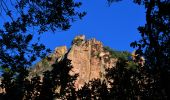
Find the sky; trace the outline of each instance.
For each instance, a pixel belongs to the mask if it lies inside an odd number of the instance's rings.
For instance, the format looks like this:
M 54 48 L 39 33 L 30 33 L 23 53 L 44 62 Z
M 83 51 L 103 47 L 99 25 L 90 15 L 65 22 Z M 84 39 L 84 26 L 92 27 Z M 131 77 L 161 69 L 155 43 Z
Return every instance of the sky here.
M 140 39 L 140 35 L 137 30 L 138 26 L 144 25 L 145 23 L 145 11 L 144 7 L 133 3 L 132 0 L 125 0 L 121 2 L 115 3 L 113 3 L 110 7 L 108 4 L 105 0 L 82 0 L 83 5 L 81 7 L 80 11 L 86 11 L 87 15 L 82 19 L 84 20 L 78 20 L 72 24 L 72 27 L 67 31 L 58 31 L 54 34 L 49 34 L 47 33 L 43 35 L 41 41 L 47 45 L 47 47 L 51 48 L 53 51 L 55 47 L 65 45 L 69 47 L 70 47 L 72 41 L 74 37 L 78 35 L 83 34 L 85 35 L 87 39 L 94 38 L 102 42 L 104 46 L 108 46 L 114 49 L 118 50 L 133 51 L 134 49 L 130 47 L 130 43 L 136 40 Z
M 134 49 L 130 47 L 130 43 L 136 40 L 140 40 L 140 35 L 137 30 L 137 27 L 145 24 L 145 11 L 144 7 L 133 3 L 132 0 L 123 0 L 122 2 L 114 3 L 110 6 L 108 5 L 107 0 L 80 0 L 83 4 L 79 10 L 87 12 L 87 15 L 81 20 L 77 20 L 76 22 L 72 23 L 72 27 L 67 31 L 57 31 L 54 33 L 47 32 L 41 36 L 41 42 L 43 42 L 46 46 L 52 50 L 54 50 L 56 47 L 65 45 L 70 48 L 71 42 L 75 36 L 82 34 L 84 34 L 85 35 L 87 39 L 94 38 L 102 42 L 104 46 L 108 46 L 116 50 L 133 51 Z M 5 19 L 1 18 L 0 17 L 0 25 L 1 27 Z

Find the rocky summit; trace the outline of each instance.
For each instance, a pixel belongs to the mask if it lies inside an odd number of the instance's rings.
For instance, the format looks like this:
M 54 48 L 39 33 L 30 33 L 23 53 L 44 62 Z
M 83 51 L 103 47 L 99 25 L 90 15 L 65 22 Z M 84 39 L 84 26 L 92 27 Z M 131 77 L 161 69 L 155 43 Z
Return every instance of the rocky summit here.
M 105 69 L 110 68 L 116 66 L 117 58 L 112 58 L 110 52 L 104 49 L 103 44 L 99 41 L 93 38 L 93 39 L 86 40 L 84 35 L 79 35 L 81 36 L 78 36 L 73 39 L 71 48 L 69 49 L 68 50 L 66 46 L 56 47 L 54 53 L 51 54 L 37 63 L 33 69 L 31 69 L 30 76 L 34 77 L 32 76 L 38 75 L 42 77 L 43 77 L 43 72 L 48 70 L 52 70 L 52 69 L 51 65 L 55 63 L 56 61 L 59 62 L 65 57 L 67 57 L 67 59 L 71 60 L 71 64 L 73 68 L 70 70 L 69 74 L 73 76 L 73 75 L 78 74 L 78 76 L 75 82 L 75 87 L 76 89 L 80 89 L 84 84 L 95 79 L 105 80 L 105 73 L 106 75 Z

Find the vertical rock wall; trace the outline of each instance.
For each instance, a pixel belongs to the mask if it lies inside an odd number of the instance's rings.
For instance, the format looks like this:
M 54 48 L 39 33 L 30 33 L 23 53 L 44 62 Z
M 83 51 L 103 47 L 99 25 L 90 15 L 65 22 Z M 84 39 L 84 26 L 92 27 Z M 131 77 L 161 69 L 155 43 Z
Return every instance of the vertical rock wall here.
M 71 75 L 79 74 L 78 75 L 76 82 L 75 80 L 75 85 L 76 89 L 80 89 L 84 84 L 89 82 L 90 80 L 97 79 L 105 80 L 105 69 L 108 68 L 113 67 L 116 65 L 117 59 L 113 58 L 110 57 L 110 53 L 109 52 L 104 50 L 103 45 L 100 41 L 98 41 L 95 39 L 86 40 L 84 35 L 80 35 L 80 36 L 75 37 L 72 43 L 72 46 L 68 52 L 66 46 L 57 47 L 54 52 L 55 53 L 51 54 L 35 65 L 34 69 L 31 70 L 30 75 L 31 76 L 40 75 L 42 76 L 44 71 L 50 70 L 52 69 L 51 65 L 58 61 L 58 62 L 62 60 L 66 53 L 68 53 L 67 57 L 70 61 L 71 60 L 72 67 L 73 67 L 69 73 Z
M 75 83 L 75 87 L 77 88 L 81 88 L 85 83 L 90 81 L 91 80 L 96 79 L 100 78 L 98 79 L 104 80 L 105 70 L 107 68 L 115 66 L 117 60 L 112 58 L 109 58 L 109 53 L 104 51 L 103 46 L 101 42 L 96 40 L 97 39 L 85 40 L 85 38 L 81 39 L 79 39 L 80 36 L 79 36 L 75 38 L 80 43 L 76 43 L 76 41 L 74 41 L 74 42 L 69 53 L 68 54 L 67 58 L 71 60 L 72 61 L 71 63 L 73 67 L 71 71 L 70 70 L 70 75 L 79 74 Z M 106 60 L 107 58 L 107 62 Z

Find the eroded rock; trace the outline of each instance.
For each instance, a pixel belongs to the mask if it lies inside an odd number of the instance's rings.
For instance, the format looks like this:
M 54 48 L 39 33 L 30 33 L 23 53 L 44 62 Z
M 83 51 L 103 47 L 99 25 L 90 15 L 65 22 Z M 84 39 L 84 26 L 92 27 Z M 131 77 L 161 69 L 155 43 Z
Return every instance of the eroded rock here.
M 67 58 L 71 60 L 71 63 L 73 67 L 69 74 L 72 75 L 79 74 L 75 83 L 75 87 L 79 89 L 86 83 L 88 83 L 90 80 L 97 79 L 105 80 L 105 73 L 106 75 L 105 69 L 107 68 L 114 67 L 116 65 L 117 59 L 111 58 L 109 56 L 109 52 L 105 52 L 103 48 L 103 44 L 95 39 L 90 39 L 92 40 L 85 40 L 84 43 L 83 43 L 79 45 L 73 44 L 73 45 L 69 53 L 68 54 Z M 85 38 L 84 36 L 83 39 Z
M 115 58 L 111 58 L 109 52 L 104 50 L 103 45 L 100 41 L 98 41 L 95 39 L 86 40 L 84 35 L 80 35 L 80 36 L 75 37 L 72 43 L 72 45 L 69 51 L 67 51 L 67 47 L 66 46 L 56 47 L 54 53 L 51 54 L 45 58 L 40 62 L 36 64 L 34 69 L 31 72 L 32 76 L 34 76 L 36 74 L 43 76 L 42 75 L 44 71 L 50 70 L 52 69 L 51 65 L 55 63 L 56 61 L 58 62 L 62 60 L 64 58 L 62 57 L 67 57 L 71 62 L 72 67 L 73 67 L 69 73 L 69 74 L 73 76 L 73 75 L 78 74 L 78 76 L 75 82 L 75 85 L 76 89 L 80 89 L 84 84 L 94 79 L 98 79 L 105 80 L 105 76 L 106 72 L 105 70 L 106 68 L 110 68 L 116 66 L 117 59 Z M 67 56 L 64 55 L 67 53 Z

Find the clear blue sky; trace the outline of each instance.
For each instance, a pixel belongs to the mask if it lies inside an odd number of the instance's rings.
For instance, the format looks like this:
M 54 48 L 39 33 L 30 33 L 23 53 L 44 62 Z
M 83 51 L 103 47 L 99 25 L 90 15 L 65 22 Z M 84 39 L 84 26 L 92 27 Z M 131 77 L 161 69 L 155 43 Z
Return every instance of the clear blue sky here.
M 137 30 L 137 27 L 145 24 L 145 10 L 143 6 L 139 6 L 135 4 L 132 1 L 134 0 L 122 0 L 124 1 L 118 3 L 114 3 L 109 7 L 106 1 L 108 0 L 81 0 L 83 4 L 81 7 L 80 11 L 86 11 L 87 15 L 82 19 L 84 20 L 78 20 L 72 24 L 72 27 L 67 31 L 58 31 L 57 30 L 55 34 L 49 32 L 42 35 L 41 41 L 49 48 L 53 49 L 58 46 L 66 45 L 70 47 L 71 42 L 76 35 L 82 34 L 86 35 L 87 38 L 95 38 L 98 40 L 102 41 L 105 46 L 109 46 L 114 49 L 119 50 L 124 50 L 131 51 L 134 49 L 130 47 L 130 43 L 135 40 L 138 40 L 140 36 Z M 1 21 L 0 26 L 2 26 L 4 20 L 3 20 L 1 16 L 0 23 Z
M 65 45 L 70 46 L 72 39 L 77 35 L 81 34 L 85 34 L 87 38 L 95 38 L 98 40 L 102 41 L 105 46 L 109 46 L 114 49 L 119 50 L 124 50 L 131 51 L 134 49 L 130 47 L 130 43 L 135 40 L 139 40 L 140 36 L 137 30 L 137 27 L 145 24 L 145 10 L 143 6 L 140 6 L 133 3 L 132 0 L 125 0 L 121 2 L 117 3 L 114 3 L 109 7 L 106 1 L 107 0 L 82 0 L 83 6 L 82 4 L 81 10 L 87 12 L 87 15 L 82 19 L 84 20 L 79 20 L 73 23 L 71 28 L 67 31 L 58 31 L 54 34 L 44 34 L 44 36 L 42 40 L 47 46 L 53 50 L 54 50 L 55 47 Z

